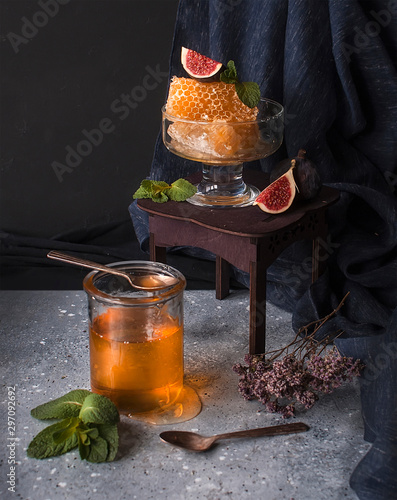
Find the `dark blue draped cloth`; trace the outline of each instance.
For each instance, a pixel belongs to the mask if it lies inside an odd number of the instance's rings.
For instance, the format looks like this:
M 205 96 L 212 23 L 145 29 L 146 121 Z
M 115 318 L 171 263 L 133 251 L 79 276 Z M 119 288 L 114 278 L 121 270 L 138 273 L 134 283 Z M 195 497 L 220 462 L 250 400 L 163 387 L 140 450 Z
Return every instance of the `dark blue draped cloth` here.
M 351 291 L 345 305 L 320 331 L 321 336 L 344 329 L 343 337 L 336 341 L 342 353 L 362 360 L 367 365 L 360 380 L 365 439 L 373 443 L 369 452 L 356 467 L 351 478 L 351 485 L 361 500 L 396 499 L 397 494 L 397 204 L 395 195 L 397 186 L 397 96 L 396 39 L 397 0 L 182 0 L 179 6 L 170 63 L 170 75 L 184 75 L 180 62 L 180 46 L 186 46 L 219 61 L 234 60 L 241 80 L 258 82 L 263 96 L 279 101 L 285 106 L 285 139 L 282 148 L 271 157 L 245 166 L 268 172 L 282 158 L 295 156 L 299 148 L 306 148 L 309 156 L 317 165 L 324 183 L 340 190 L 341 199 L 329 212 L 330 236 L 323 246 L 329 262 L 328 271 L 312 285 L 307 265 L 311 250 L 307 243 L 297 243 L 284 252 L 268 271 L 268 299 L 277 305 L 293 312 L 293 325 L 295 329 L 325 315 L 335 308 L 347 291 Z M 171 154 L 164 147 L 159 136 L 155 149 L 150 178 L 171 181 L 199 170 L 199 165 Z M 147 248 L 148 232 L 147 216 L 133 204 L 129 208 L 141 248 Z M 241 283 L 248 285 L 248 276 L 236 269 L 234 274 Z M 203 257 L 203 251 L 189 249 Z

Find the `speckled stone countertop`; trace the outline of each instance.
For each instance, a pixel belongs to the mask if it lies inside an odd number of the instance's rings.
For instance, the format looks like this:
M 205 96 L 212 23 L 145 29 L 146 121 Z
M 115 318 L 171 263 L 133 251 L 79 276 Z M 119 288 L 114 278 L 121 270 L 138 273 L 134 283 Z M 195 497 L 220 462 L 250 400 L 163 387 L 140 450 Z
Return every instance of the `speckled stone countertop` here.
M 0 497 L 4 499 L 50 499 L 97 500 L 113 498 L 145 500 L 159 498 L 168 500 L 205 499 L 324 500 L 357 499 L 349 485 L 349 477 L 355 466 L 369 448 L 369 444 L 363 441 L 363 427 L 361 418 L 358 383 L 353 383 L 339 389 L 334 394 L 325 396 L 309 411 L 301 411 L 293 421 L 303 421 L 312 428 L 306 433 L 284 436 L 223 441 L 206 453 L 189 452 L 168 445 L 159 439 L 159 432 L 173 428 L 198 432 L 205 435 L 270 425 L 285 422 L 280 416 L 266 413 L 258 401 L 244 401 L 237 390 L 238 377 L 232 370 L 233 363 L 241 362 L 248 349 L 248 291 L 234 291 L 226 300 L 216 301 L 214 291 L 185 291 L 185 375 L 188 383 L 196 389 L 203 403 L 203 410 L 194 420 L 171 426 L 153 426 L 122 417 L 120 427 L 121 443 L 116 461 L 102 464 L 91 464 L 80 460 L 77 451 L 47 460 L 27 459 L 26 449 L 31 439 L 48 424 L 34 419 L 29 414 L 31 408 L 62 395 L 76 388 L 90 389 L 87 312 L 86 295 L 81 291 L 4 291 L 0 293 L 1 311 L 0 319 L 1 395 Z M 10 385 L 16 389 L 16 436 L 15 493 L 8 491 L 7 475 L 10 471 L 7 420 L 7 389 Z M 268 304 L 268 348 L 276 348 L 288 342 L 292 337 L 291 316 Z

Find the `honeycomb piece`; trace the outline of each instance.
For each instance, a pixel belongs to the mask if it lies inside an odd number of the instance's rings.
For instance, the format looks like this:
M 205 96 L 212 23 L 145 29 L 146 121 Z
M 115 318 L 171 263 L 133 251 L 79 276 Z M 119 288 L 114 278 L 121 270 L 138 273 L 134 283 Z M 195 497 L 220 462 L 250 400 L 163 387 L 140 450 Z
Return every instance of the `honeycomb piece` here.
M 250 121 L 255 120 L 258 113 L 258 108 L 250 108 L 241 101 L 236 93 L 234 85 L 220 82 L 203 83 L 190 78 L 178 77 L 173 77 L 170 84 L 169 93 L 166 105 L 166 112 L 171 115 L 177 117 L 197 121 L 216 121 L 233 122 Z
M 226 123 L 221 125 L 218 124 L 214 125 L 215 129 L 210 134 L 210 140 L 211 146 L 216 155 L 223 156 L 232 156 L 237 153 L 240 147 L 241 141 L 241 137 L 235 130 L 232 126 Z
M 176 121 L 168 127 L 168 133 L 173 141 L 173 146 L 189 157 L 193 157 L 202 154 L 209 157 L 226 159 L 231 158 L 236 158 L 241 154 L 248 151 L 253 151 L 257 146 L 260 138 L 257 124 L 237 123 L 228 123 L 210 122 L 207 124 L 190 122 Z

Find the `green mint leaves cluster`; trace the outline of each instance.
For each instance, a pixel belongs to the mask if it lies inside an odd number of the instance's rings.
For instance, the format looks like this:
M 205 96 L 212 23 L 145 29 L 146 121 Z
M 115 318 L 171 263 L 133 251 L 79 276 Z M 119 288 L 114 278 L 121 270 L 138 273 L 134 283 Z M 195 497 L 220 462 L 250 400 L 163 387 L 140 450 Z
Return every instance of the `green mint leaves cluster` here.
M 225 83 L 231 84 L 235 84 L 235 89 L 238 96 L 243 103 L 249 107 L 253 108 L 259 104 L 260 98 L 260 89 L 258 84 L 254 82 L 240 82 L 237 75 L 237 72 L 234 61 L 230 60 L 227 65 L 227 69 L 220 74 L 220 80 Z
M 37 434 L 28 446 L 27 453 L 28 457 L 42 459 L 63 454 L 77 447 L 81 458 L 94 463 L 113 461 L 117 453 L 119 440 L 117 425 L 119 418 L 119 413 L 115 405 L 107 398 L 89 391 L 78 389 L 70 392 L 59 398 L 34 408 L 31 412 L 32 416 L 41 420 L 58 419 L 62 420 L 47 427 Z
M 197 188 L 192 184 L 181 177 L 170 185 L 163 181 L 158 181 L 145 179 L 141 182 L 140 186 L 133 196 L 134 199 L 145 198 L 149 198 L 156 202 L 161 203 L 169 201 L 167 200 L 178 201 L 184 201 L 192 196 L 197 192 Z

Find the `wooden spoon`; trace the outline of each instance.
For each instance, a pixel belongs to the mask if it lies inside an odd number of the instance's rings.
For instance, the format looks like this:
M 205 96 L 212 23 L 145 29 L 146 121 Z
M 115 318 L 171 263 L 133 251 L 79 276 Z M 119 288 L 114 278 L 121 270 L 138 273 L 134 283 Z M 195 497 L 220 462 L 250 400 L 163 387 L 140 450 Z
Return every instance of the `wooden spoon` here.
M 160 438 L 166 442 L 193 451 L 206 451 L 217 441 L 221 439 L 237 438 L 256 437 L 280 435 L 292 433 L 304 432 L 309 430 L 309 426 L 301 422 L 296 423 L 285 424 L 267 427 L 232 432 L 206 437 L 193 432 L 183 431 L 165 431 L 160 434 Z

